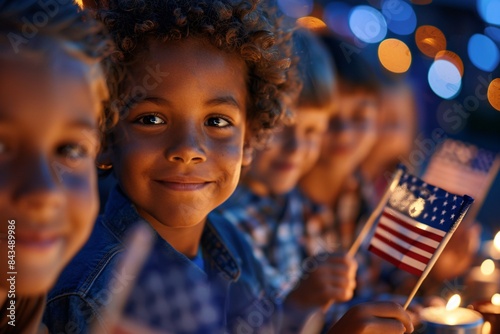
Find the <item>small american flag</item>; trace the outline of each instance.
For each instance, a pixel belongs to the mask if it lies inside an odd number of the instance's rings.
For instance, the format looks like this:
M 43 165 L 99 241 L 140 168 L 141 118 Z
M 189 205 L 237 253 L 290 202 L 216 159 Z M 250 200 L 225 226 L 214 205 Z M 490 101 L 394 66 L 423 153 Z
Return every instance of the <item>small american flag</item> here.
M 479 201 L 485 196 L 494 175 L 490 175 L 491 173 L 496 174 L 497 170 L 492 168 L 496 158 L 496 154 L 476 146 L 451 139 L 447 139 L 440 146 L 432 156 L 423 178 L 425 181 L 443 188 L 451 192 L 465 194 L 469 194 Z
M 464 216 L 464 208 L 470 206 L 471 198 L 466 195 L 462 197 L 448 192 L 433 185 L 428 184 L 417 177 L 410 174 L 404 170 L 399 182 L 384 208 L 382 212 L 370 243 L 369 250 L 398 267 L 410 273 L 418 276 L 422 274 L 446 234 L 455 227 Z

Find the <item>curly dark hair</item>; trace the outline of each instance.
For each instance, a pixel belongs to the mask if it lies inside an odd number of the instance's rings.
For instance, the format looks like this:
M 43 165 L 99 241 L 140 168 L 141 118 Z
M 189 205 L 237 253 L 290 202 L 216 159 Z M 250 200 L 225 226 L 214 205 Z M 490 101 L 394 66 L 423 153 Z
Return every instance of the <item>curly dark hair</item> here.
M 245 62 L 248 69 L 248 82 L 249 96 L 247 108 L 247 117 L 248 127 L 254 138 L 261 138 L 267 129 L 272 129 L 286 113 L 286 107 L 282 101 L 286 94 L 296 94 L 297 81 L 289 70 L 291 49 L 290 42 L 291 32 L 276 27 L 280 20 L 279 15 L 271 10 L 265 10 L 259 0 L 168 0 L 164 1 L 128 0 L 110 0 L 96 4 L 97 18 L 104 22 L 115 41 L 118 50 L 110 59 L 114 71 L 108 79 L 112 102 L 110 106 L 118 109 L 122 112 L 135 102 L 127 83 L 127 70 L 147 48 L 150 41 L 177 41 L 189 38 L 203 38 L 222 51 L 239 55 Z
M 47 60 L 57 56 L 57 52 L 62 51 L 89 66 L 86 76 L 101 105 L 102 110 L 99 124 L 102 135 L 109 130 L 118 118 L 114 112 L 104 107 L 104 102 L 110 98 L 106 83 L 106 76 L 101 65 L 101 61 L 112 52 L 112 42 L 103 24 L 95 20 L 89 12 L 80 8 L 74 3 L 70 1 L 62 4 L 56 1 L 52 2 L 45 2 L 37 0 L 0 0 L 0 54 L 4 57 L 13 57 L 26 56 Z

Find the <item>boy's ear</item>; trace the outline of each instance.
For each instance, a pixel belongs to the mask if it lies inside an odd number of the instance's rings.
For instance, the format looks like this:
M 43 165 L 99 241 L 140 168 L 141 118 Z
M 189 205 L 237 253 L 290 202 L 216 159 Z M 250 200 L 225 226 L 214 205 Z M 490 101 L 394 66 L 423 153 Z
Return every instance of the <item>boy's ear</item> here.
M 250 165 L 252 161 L 254 152 L 254 150 L 253 148 L 248 141 L 246 141 L 243 147 L 243 152 L 242 167 L 246 167 Z
M 108 170 L 112 168 L 112 151 L 109 144 L 104 147 L 101 147 L 101 149 L 97 155 L 96 160 L 96 164 L 99 169 L 104 170 Z

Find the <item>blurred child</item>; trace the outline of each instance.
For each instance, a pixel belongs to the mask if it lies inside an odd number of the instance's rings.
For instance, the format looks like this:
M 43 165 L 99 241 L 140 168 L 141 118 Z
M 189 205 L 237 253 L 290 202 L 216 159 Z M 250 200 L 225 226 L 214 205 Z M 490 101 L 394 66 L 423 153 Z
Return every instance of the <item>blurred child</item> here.
M 1 229 L 0 250 L 1 254 L 0 311 L 0 333 L 44 333 L 47 329 L 40 325 L 46 295 L 65 266 L 83 245 L 90 233 L 98 210 L 98 203 L 95 162 L 101 132 L 106 125 L 101 103 L 109 96 L 99 60 L 109 44 L 102 32 L 102 26 L 71 3 L 48 7 L 36 0 L 8 1 L 1 0 L 0 5 L 0 137 L 0 203 Z M 40 17 L 46 17 L 44 24 L 39 24 Z M 114 118 L 109 114 L 108 122 Z
M 379 101 L 379 87 L 377 79 L 367 62 L 358 53 L 345 53 L 345 43 L 329 35 L 322 35 L 322 39 L 334 60 L 337 77 L 337 95 L 336 110 L 330 118 L 327 130 L 323 140 L 319 158 L 316 164 L 302 179 L 300 183 L 301 188 L 313 201 L 326 205 L 333 213 L 338 234 L 343 248 L 347 249 L 353 240 L 361 208 L 359 202 L 361 185 L 357 172 L 362 161 L 366 158 L 376 139 L 376 130 L 375 123 Z
M 298 58 L 299 75 L 302 81 L 302 89 L 297 102 L 294 106 L 292 123 L 274 132 L 272 139 L 263 150 L 256 153 L 252 162 L 235 193 L 219 208 L 228 219 L 248 236 L 255 254 L 262 264 L 267 278 L 278 296 L 292 300 L 298 305 L 305 308 L 319 307 L 328 303 L 331 299 L 344 301 L 350 298 L 355 285 L 356 262 L 341 254 L 322 256 L 314 261 L 321 262 L 312 271 L 302 267 L 307 256 L 333 252 L 336 245 L 332 242 L 315 245 L 323 248 L 318 251 L 308 251 L 304 238 L 305 234 L 305 223 L 310 217 L 321 214 L 320 208 L 312 206 L 305 196 L 295 187 L 298 181 L 314 164 L 318 157 L 322 139 L 328 124 L 328 119 L 334 107 L 334 74 L 329 55 L 314 35 L 304 30 L 297 30 L 293 36 L 295 54 Z
M 353 49 L 349 44 L 325 33 L 320 36 L 333 59 L 337 75 L 336 98 L 336 110 L 330 118 L 328 128 L 323 139 L 320 156 L 316 164 L 300 181 L 301 190 L 315 202 L 325 205 L 330 212 L 331 222 L 340 244 L 340 249 L 348 250 L 362 225 L 362 217 L 372 210 L 363 196 L 364 184 L 359 171 L 362 163 L 372 148 L 377 137 L 376 121 L 380 102 L 380 84 L 372 68 L 360 53 L 345 51 Z M 379 283 L 380 270 L 378 265 L 374 265 L 378 260 L 372 261 L 372 256 L 362 251 L 355 255 L 359 267 L 356 278 L 355 300 L 345 304 L 337 304 L 330 316 L 335 320 L 352 304 L 371 299 L 380 288 Z
M 123 251 L 124 236 L 137 222 L 146 221 L 155 231 L 155 240 L 152 253 L 141 271 L 125 308 L 127 318 L 153 330 L 174 333 L 265 332 L 275 325 L 272 321 L 279 313 L 278 307 L 269 296 L 268 287 L 248 245 L 233 226 L 218 214 L 210 212 L 228 198 L 237 186 L 242 165 L 250 163 L 252 142 L 277 123 L 284 111 L 282 103 L 285 94 L 293 90 L 286 76 L 290 61 L 286 56 L 286 42 L 273 26 L 270 13 L 264 13 L 258 2 L 206 1 L 111 1 L 97 11 L 97 16 L 106 24 L 119 49 L 110 61 L 114 73 L 108 79 L 113 94 L 111 106 L 120 109 L 120 121 L 106 141 L 106 148 L 98 158 L 102 166 L 115 174 L 119 184 L 109 196 L 104 213 L 99 219 L 88 243 L 63 273 L 58 283 L 49 296 L 45 320 L 53 333 L 70 331 L 69 326 L 85 333 L 94 321 L 103 332 L 113 331 L 103 319 L 102 311 L 133 277 L 116 271 L 116 265 Z M 210 290 L 196 283 L 201 279 L 209 282 Z

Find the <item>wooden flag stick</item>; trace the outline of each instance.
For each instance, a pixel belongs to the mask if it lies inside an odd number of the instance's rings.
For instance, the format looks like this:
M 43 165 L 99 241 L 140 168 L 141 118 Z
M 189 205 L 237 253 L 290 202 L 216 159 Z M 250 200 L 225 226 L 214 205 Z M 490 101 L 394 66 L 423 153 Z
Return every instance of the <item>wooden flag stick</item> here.
M 432 269 L 437 260 L 455 231 L 458 227 L 472 204 L 474 200 L 470 197 L 464 194 L 464 202 L 462 205 L 459 216 L 451 228 L 445 236 L 434 253 L 421 276 L 420 277 L 405 303 L 403 307 L 406 310 L 409 305 L 423 282 Z
M 360 232 L 353 244 L 351 246 L 347 254 L 352 257 L 355 255 L 364 240 L 368 234 L 376 219 L 380 214 L 400 180 L 404 171 L 403 168 L 398 168 L 390 184 L 376 208 L 372 213 Z M 323 313 L 327 312 L 334 302 L 332 299 L 329 303 L 322 307 Z
M 354 256 L 371 229 L 375 222 L 377 218 L 381 213 L 386 204 L 399 182 L 402 176 L 403 172 L 403 168 L 398 168 L 389 187 L 387 189 L 382 198 L 378 204 L 376 208 L 372 213 L 348 251 L 348 256 Z

